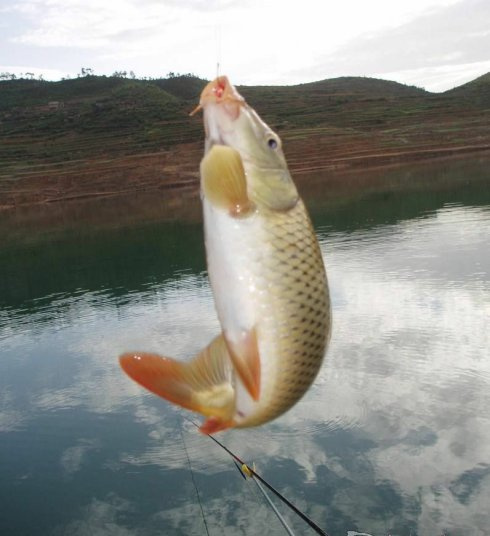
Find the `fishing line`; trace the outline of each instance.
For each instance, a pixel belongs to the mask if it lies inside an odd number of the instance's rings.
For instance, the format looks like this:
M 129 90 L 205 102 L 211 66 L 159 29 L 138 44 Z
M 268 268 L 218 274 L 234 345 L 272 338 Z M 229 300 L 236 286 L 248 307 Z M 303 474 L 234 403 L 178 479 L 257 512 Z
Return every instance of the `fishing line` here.
M 181 437 L 188 463 L 189 469 L 190 469 L 191 477 L 196 493 L 201 512 L 202 517 L 206 532 L 207 536 L 210 536 L 201 500 L 198 488 L 196 484 L 189 455 L 187 449 L 182 430 L 182 427 L 180 427 L 180 431 Z
M 249 473 L 263 484 L 282 501 L 301 518 L 318 534 L 324 536 L 328 536 L 328 534 L 312 520 L 285 497 L 262 477 L 229 449 L 213 436 L 206 433 L 206 435 L 230 455 L 235 460 L 243 466 L 244 466 Z M 199 425 L 190 419 L 184 416 L 183 418 L 199 429 Z
M 216 26 L 215 29 L 215 33 L 216 53 L 216 57 L 217 61 L 216 66 L 216 78 L 219 78 L 220 74 L 221 52 L 221 26 Z
M 282 515 L 280 513 L 257 479 L 252 479 L 276 515 L 284 529 L 285 529 L 289 536 L 295 536 L 293 532 Z

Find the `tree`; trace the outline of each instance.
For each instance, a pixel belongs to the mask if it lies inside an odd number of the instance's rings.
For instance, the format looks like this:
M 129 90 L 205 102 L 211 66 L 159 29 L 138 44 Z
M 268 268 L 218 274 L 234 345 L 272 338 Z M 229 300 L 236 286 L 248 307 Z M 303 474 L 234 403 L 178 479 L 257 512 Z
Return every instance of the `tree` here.
M 92 68 L 81 67 L 81 71 L 78 75 L 78 77 L 82 77 L 93 76 L 94 74 L 94 72 Z

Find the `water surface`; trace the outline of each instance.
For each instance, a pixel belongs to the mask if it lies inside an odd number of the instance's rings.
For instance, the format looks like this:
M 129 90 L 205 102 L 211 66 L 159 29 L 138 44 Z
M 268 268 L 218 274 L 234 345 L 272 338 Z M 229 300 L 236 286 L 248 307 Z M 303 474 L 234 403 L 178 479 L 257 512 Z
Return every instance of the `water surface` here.
M 194 195 L 162 193 L 156 196 L 53 206 L 0 214 L 0 534 L 31 535 L 171 535 L 205 534 L 204 515 L 210 535 L 285 534 L 252 482 L 243 481 L 227 455 L 183 419 L 184 412 L 147 393 L 127 379 L 118 368 L 117 357 L 123 350 L 140 349 L 187 359 L 209 342 L 219 330 L 206 274 L 199 201 Z M 330 348 L 317 381 L 299 404 L 280 419 L 256 429 L 224 432 L 219 438 L 242 458 L 257 464 L 258 471 L 333 536 L 355 531 L 378 535 L 484 535 L 490 533 L 490 359 L 490 159 L 480 157 L 392 169 L 302 178 L 299 186 L 311 210 L 327 266 L 333 303 L 334 328 Z M 280 504 L 281 511 L 299 535 L 313 532 Z

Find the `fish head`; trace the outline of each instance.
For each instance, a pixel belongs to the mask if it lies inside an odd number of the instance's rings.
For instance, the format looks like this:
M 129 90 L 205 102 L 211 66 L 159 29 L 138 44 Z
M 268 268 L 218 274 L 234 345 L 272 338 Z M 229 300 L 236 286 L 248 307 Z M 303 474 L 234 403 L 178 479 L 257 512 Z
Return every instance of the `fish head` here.
M 215 145 L 223 145 L 233 148 L 240 156 L 246 176 L 248 194 L 252 202 L 259 208 L 263 207 L 273 210 L 286 210 L 292 208 L 298 200 L 298 193 L 289 172 L 282 148 L 281 139 L 257 114 L 225 76 L 220 76 L 211 82 L 203 89 L 198 108 L 203 108 L 205 132 L 205 151 L 206 155 Z

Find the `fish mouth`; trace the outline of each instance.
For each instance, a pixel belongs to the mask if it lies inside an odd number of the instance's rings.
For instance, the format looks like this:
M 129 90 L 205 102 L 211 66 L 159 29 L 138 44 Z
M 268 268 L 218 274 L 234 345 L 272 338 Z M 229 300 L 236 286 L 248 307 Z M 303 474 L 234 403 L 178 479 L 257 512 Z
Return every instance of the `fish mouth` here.
M 231 84 L 226 76 L 220 76 L 206 85 L 201 94 L 199 104 L 189 115 L 193 115 L 202 109 L 204 113 L 205 141 L 205 152 L 215 145 L 230 145 L 226 141 L 233 132 L 233 123 L 240 115 L 241 108 L 246 105 L 245 100 L 238 92 L 235 87 Z
M 191 116 L 210 105 L 214 104 L 216 105 L 221 104 L 226 106 L 227 112 L 231 115 L 235 114 L 238 115 L 240 106 L 245 105 L 245 100 L 238 92 L 235 87 L 231 84 L 226 76 L 220 76 L 207 84 L 202 91 L 200 97 L 200 101 L 198 105 L 190 114 Z

